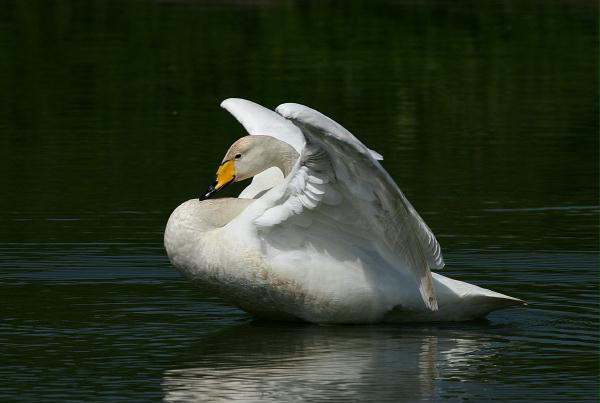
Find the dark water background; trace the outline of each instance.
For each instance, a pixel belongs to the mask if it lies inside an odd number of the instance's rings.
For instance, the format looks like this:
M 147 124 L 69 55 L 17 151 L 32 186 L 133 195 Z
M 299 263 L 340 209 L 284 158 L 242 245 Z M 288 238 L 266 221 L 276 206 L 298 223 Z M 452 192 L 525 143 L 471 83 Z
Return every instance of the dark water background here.
M 29 402 L 148 401 L 381 401 L 598 402 L 598 3 L 590 1 L 427 1 L 310 2 L 260 1 L 170 1 L 0 2 L 0 400 Z M 394 326 L 322 326 L 254 323 L 248 315 L 191 286 L 170 266 L 162 246 L 162 232 L 170 212 L 181 202 L 206 189 L 228 145 L 244 131 L 218 104 L 229 96 L 251 99 L 271 108 L 283 102 L 302 102 L 335 118 L 385 157 L 384 164 L 437 235 L 448 262 L 443 274 L 528 300 L 528 307 L 492 313 L 487 320 L 461 324 Z

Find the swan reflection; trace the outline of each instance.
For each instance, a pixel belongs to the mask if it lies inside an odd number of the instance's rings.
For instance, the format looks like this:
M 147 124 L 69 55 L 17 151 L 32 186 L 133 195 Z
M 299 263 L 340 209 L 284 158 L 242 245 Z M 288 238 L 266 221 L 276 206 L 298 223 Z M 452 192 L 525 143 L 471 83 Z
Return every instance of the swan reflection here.
M 488 347 L 493 341 L 492 336 L 450 329 L 406 328 L 383 326 L 368 327 L 260 324 L 253 323 L 236 327 L 213 335 L 179 359 L 178 367 L 165 371 L 163 384 L 166 402 L 210 401 L 267 402 L 317 401 L 331 400 L 411 402 L 437 400 L 441 393 L 440 382 L 444 376 L 462 382 L 464 377 L 477 377 L 474 362 L 485 360 L 493 350 Z

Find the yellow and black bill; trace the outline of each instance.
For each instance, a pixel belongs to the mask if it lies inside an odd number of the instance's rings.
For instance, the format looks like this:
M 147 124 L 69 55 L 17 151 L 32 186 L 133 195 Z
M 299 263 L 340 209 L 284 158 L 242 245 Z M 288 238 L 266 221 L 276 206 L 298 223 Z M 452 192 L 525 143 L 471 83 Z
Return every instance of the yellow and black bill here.
M 211 184 L 207 190 L 207 192 L 199 197 L 201 201 L 209 198 L 217 193 L 223 189 L 235 180 L 235 165 L 233 160 L 229 160 L 223 162 L 220 166 L 216 174 L 215 181 Z

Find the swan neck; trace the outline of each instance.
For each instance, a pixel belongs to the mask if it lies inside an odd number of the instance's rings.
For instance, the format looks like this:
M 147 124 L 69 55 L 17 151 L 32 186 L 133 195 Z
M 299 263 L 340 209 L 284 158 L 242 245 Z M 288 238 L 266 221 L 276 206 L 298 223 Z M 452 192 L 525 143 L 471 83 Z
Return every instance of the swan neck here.
M 284 177 L 287 177 L 292 170 L 299 156 L 299 155 L 293 147 L 287 143 L 279 140 L 275 140 L 277 145 L 274 153 L 275 157 L 272 165 L 278 168 L 282 171 Z

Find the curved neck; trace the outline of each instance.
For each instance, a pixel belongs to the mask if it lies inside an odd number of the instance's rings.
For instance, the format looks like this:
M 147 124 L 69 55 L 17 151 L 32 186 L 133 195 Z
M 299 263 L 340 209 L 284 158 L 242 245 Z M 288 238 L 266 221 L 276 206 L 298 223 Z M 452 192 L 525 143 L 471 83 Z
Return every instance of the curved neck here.
M 269 151 L 266 162 L 267 168 L 272 167 L 276 167 L 280 169 L 285 177 L 290 173 L 299 156 L 299 155 L 293 147 L 287 143 L 269 136 L 263 136 L 267 138 L 263 139 L 269 143 L 268 149 Z

